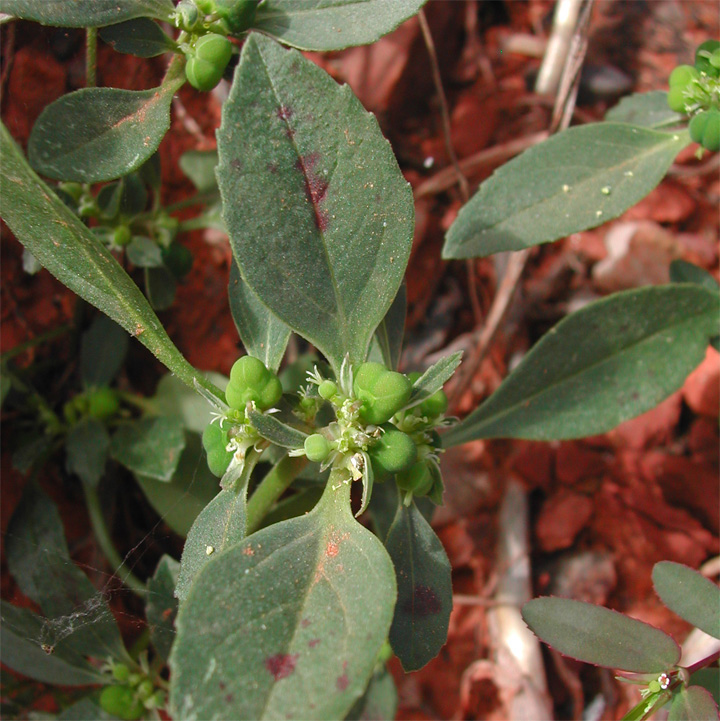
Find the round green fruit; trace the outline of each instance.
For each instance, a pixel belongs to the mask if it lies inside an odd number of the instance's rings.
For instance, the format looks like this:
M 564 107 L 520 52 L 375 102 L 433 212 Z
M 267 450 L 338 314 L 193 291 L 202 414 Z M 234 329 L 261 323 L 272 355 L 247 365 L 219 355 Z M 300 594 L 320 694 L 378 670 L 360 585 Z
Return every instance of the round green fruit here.
M 448 398 L 444 391 L 441 389 L 424 400 L 420 405 L 421 414 L 430 418 L 434 418 L 444 414 L 448 407 Z
M 407 404 L 411 393 L 412 385 L 409 378 L 398 372 L 390 371 L 381 364 L 372 362 L 368 362 L 361 365 L 354 377 L 353 389 L 356 397 L 363 402 L 360 412 L 360 417 L 367 423 L 378 425 L 386 422 L 399 410 Z
M 687 87 L 691 82 L 699 77 L 699 71 L 694 66 L 688 65 L 681 65 L 676 67 L 675 67 L 669 77 L 668 81 L 670 88 L 678 87 L 683 89 Z
M 369 454 L 372 464 L 374 474 L 380 481 L 390 475 L 404 471 L 414 464 L 417 459 L 417 448 L 411 437 L 393 426 L 387 426 L 385 431 L 369 450 Z
M 113 232 L 113 241 L 114 245 L 121 247 L 127 246 L 132 241 L 132 234 L 128 226 L 121 225 L 116 227 Z
M 106 386 L 87 392 L 88 410 L 89 415 L 100 420 L 104 420 L 109 418 L 116 414 L 119 409 L 120 404 L 118 395 L 116 391 Z
M 118 686 L 114 685 L 105 687 L 100 696 L 100 706 L 107 712 L 125 721 L 135 721 L 143 716 L 145 712 L 144 704 L 135 695 L 132 689 L 126 686 Z
M 318 393 L 323 399 L 327 400 L 331 400 L 337 394 L 338 390 L 336 383 L 330 380 L 323 380 L 318 387 Z
M 708 150 L 716 152 L 720 149 L 720 110 L 714 108 L 709 110 L 699 112 L 692 118 L 689 124 L 689 128 L 690 136 L 693 141 L 698 143 Z
M 208 91 L 213 89 L 220 81 L 232 55 L 233 45 L 225 36 L 213 33 L 204 35 L 198 39 L 188 58 L 185 70 L 188 80 L 192 86 L 201 91 Z
M 153 682 L 148 678 L 146 678 L 138 685 L 137 690 L 137 694 L 139 698 L 143 701 L 147 700 L 154 694 L 155 688 Z
M 678 113 L 686 114 L 689 99 L 686 93 L 685 87 L 676 86 L 678 87 L 671 87 L 667 96 L 667 102 L 670 109 Z
M 326 460 L 332 449 L 328 440 L 322 434 L 316 433 L 307 437 L 304 442 L 304 448 L 307 458 L 312 462 L 322 463 Z
M 229 406 L 242 411 L 248 402 L 253 401 L 259 409 L 264 410 L 274 406 L 282 396 L 282 386 L 277 376 L 266 368 L 261 361 L 251 356 L 242 356 L 232 367 L 230 377 L 230 382 L 226 390 L 226 399 Z
M 114 679 L 121 683 L 125 683 L 128 681 L 130 673 L 129 669 L 127 665 L 122 663 L 118 663 L 112 666 L 112 674 Z
M 207 455 L 207 461 L 210 471 L 216 476 L 221 478 L 225 473 L 233 457 L 233 453 L 227 450 L 228 441 L 227 432 L 218 425 L 211 423 L 203 430 L 202 443 Z
M 712 77 L 717 77 L 720 73 L 720 69 L 711 63 L 711 59 L 720 47 L 720 41 L 716 40 L 708 40 L 700 45 L 697 49 L 695 55 L 695 66 L 697 70 L 706 74 Z
M 411 492 L 417 496 L 425 496 L 432 488 L 435 480 L 426 462 L 424 461 L 417 461 L 412 467 L 396 476 L 396 481 L 399 488 L 404 491 Z

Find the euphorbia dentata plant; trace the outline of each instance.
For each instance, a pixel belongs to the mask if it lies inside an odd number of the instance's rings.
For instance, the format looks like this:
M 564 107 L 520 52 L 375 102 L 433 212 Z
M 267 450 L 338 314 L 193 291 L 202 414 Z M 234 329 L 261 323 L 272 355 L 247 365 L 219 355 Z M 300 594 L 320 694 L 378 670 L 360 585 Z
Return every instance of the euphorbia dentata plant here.
M 49 24 L 97 27 L 117 50 L 144 55 L 174 52 L 164 83 L 152 92 L 91 88 L 66 96 L 46 109 L 31 137 L 29 159 L 45 177 L 79 184 L 87 204 L 95 197 L 88 184 L 140 174 L 168 127 L 171 96 L 186 79 L 201 92 L 218 83 L 235 47 L 226 37 L 245 38 L 218 134 L 217 184 L 234 259 L 229 288 L 230 306 L 247 354 L 238 360 L 224 389 L 193 368 L 174 346 L 147 301 L 110 252 L 124 246 L 125 232 L 106 246 L 33 170 L 3 127 L 2 216 L 16 236 L 43 266 L 144 344 L 186 385 L 206 399 L 212 420 L 202 425 L 207 464 L 222 488 L 192 523 L 180 562 L 165 556 L 147 587 L 154 653 L 128 654 L 101 596 L 69 561 L 56 511 L 41 491 L 29 491 L 14 520 L 11 569 L 24 593 L 38 602 L 46 618 L 3 605 L 5 662 L 22 673 L 65 685 L 104 684 L 102 693 L 75 706 L 87 718 L 101 709 L 120 718 L 140 718 L 166 703 L 173 718 L 358 718 L 370 702 L 393 714 L 392 681 L 384 670 L 389 645 L 407 671 L 420 668 L 438 653 L 446 638 L 452 598 L 449 560 L 426 518 L 433 505 L 443 502 L 439 458 L 444 448 L 478 438 L 564 439 L 599 433 L 654 406 L 681 385 L 717 332 L 718 291 L 698 268 L 676 265 L 677 283 L 619 293 L 589 305 L 566 319 L 536 345 L 500 388 L 462 423 L 446 418 L 447 401 L 441 389 L 461 360 L 456 353 L 417 375 L 398 372 L 405 312 L 403 281 L 413 234 L 413 198 L 377 123 L 351 92 L 289 46 L 326 50 L 372 41 L 418 10 L 423 1 L 217 0 L 139 0 L 123 3 L 121 19 L 115 2 L 0 0 L 0 11 Z M 633 97 L 608 122 L 564 132 L 500 170 L 465 207 L 448 234 L 445 257 L 461 257 L 529 247 L 614 218 L 653 188 L 690 138 L 680 115 L 657 110 L 655 98 Z M 301 382 L 284 388 L 278 376 L 291 332 L 303 337 L 322 354 Z M 61 551 L 47 558 L 29 541 L 48 533 Z M 200 174 L 190 170 L 200 192 L 216 192 Z M 165 36 L 155 19 L 174 24 L 178 37 Z M 82 112 L 93 118 L 82 126 L 68 122 Z M 169 681 L 159 672 L 168 659 Z

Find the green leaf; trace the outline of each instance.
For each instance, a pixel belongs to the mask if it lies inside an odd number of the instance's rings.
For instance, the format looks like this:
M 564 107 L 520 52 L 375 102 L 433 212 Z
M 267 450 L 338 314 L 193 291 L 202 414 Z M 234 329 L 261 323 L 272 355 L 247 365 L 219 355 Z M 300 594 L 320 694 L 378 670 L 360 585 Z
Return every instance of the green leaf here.
M 344 721 L 371 721 L 381 719 L 395 719 L 397 710 L 398 699 L 396 687 L 391 673 L 384 666 L 379 672 L 375 672 L 365 693 L 354 705 L 346 717 Z
M 604 119 L 609 122 L 623 123 L 650 128 L 659 128 L 671 125 L 677 125 L 686 121 L 686 117 L 670 109 L 667 102 L 667 91 L 653 91 L 645 93 L 636 93 L 622 98 L 619 103 L 607 112 Z
M 443 385 L 451 378 L 461 361 L 462 355 L 462 351 L 458 351 L 442 359 L 426 370 L 423 374 L 413 385 L 410 399 L 406 407 L 411 407 L 417 405 L 430 396 L 442 389 Z
M 252 471 L 259 460 L 260 454 L 252 448 L 248 453 L 243 470 L 243 473 L 235 487 L 221 490 L 199 515 L 189 532 L 182 554 L 180 571 L 175 591 L 175 595 L 182 601 L 186 599 L 195 578 L 207 563 L 244 539 L 246 532 L 247 486 Z
M 99 34 L 103 41 L 110 45 L 117 52 L 129 54 L 144 58 L 154 57 L 175 50 L 176 46 L 175 42 L 164 33 L 157 23 L 147 18 L 141 17 L 105 27 L 100 30 Z
M 391 306 L 375 332 L 375 337 L 381 350 L 383 362 L 388 368 L 396 370 L 399 364 L 402 347 L 407 306 L 406 293 L 406 286 L 403 282 Z
M 78 653 L 68 647 L 62 640 L 54 645 L 53 653 L 47 653 L 42 647 L 46 633 L 46 620 L 27 609 L 18 608 L 0 599 L 0 643 L 2 647 L 2 660 L 5 665 L 17 672 L 37 680 L 52 684 L 72 686 L 99 683 L 103 681 L 102 675 Z
M 190 432 L 186 434 L 186 444 L 182 452 L 176 469 L 170 481 L 166 482 L 140 475 L 135 476 L 147 499 L 166 524 L 181 536 L 185 537 L 197 517 L 218 493 L 218 480 L 208 468 L 200 437 L 197 433 Z
M 253 27 L 278 38 L 285 44 L 304 50 L 328 51 L 372 43 L 393 30 L 404 21 L 416 14 L 427 0 L 267 0 L 259 6 Z
M 591 664 L 638 673 L 658 673 L 670 671 L 680 660 L 680 649 L 674 639 L 655 627 L 617 612 L 592 604 L 563 598 L 543 597 L 529 601 L 523 606 L 522 615 L 529 628 L 542 640 L 563 654 Z
M 39 604 L 47 619 L 42 621 L 41 635 L 33 640 L 51 650 L 62 643 L 64 649 L 81 657 L 88 655 L 98 658 L 127 658 L 118 628 L 104 598 L 70 559 L 60 518 L 55 504 L 33 483 L 26 487 L 22 498 L 9 524 L 5 547 L 9 569 L 24 594 Z
M 285 497 L 276 504 L 263 518 L 259 526 L 261 528 L 302 515 L 309 512 L 316 506 L 322 495 L 324 488 L 324 484 L 302 489 L 290 496 Z
M 310 514 L 260 530 L 207 564 L 195 581 L 177 619 L 177 636 L 171 657 L 171 707 L 175 717 L 254 719 L 282 718 L 287 713 L 302 719 L 342 719 L 365 689 L 390 626 L 396 591 L 394 573 L 389 557 L 376 537 L 354 520 L 350 506 L 350 488 L 342 471 L 331 476 L 322 500 Z
M 150 17 L 162 20 L 169 20 L 174 10 L 172 0 L 106 0 L 21 0 L 0 0 L 0 12 L 9 14 L 22 19 L 34 21 L 44 25 L 50 25 L 60 27 L 99 27 L 138 17 Z
M 389 638 L 393 649 L 406 672 L 420 669 L 438 654 L 447 639 L 449 620 L 453 602 L 452 597 L 451 567 L 443 547 L 433 530 L 413 502 L 409 507 L 401 503 L 384 544 L 395 566 L 398 588 L 398 598 Z
M 4 126 L 0 123 L 0 153 L 4 170 L 0 175 L 0 215 L 16 237 L 42 264 L 52 274 L 71 290 L 109 316 L 147 347 L 152 353 L 186 384 L 193 389 L 198 382 L 212 395 L 223 397 L 222 393 L 189 364 L 172 342 L 141 292 L 111 254 L 96 239 L 92 233 L 37 176 L 30 168 Z
M 30 163 L 37 171 L 50 178 L 89 183 L 106 181 L 125 175 L 138 168 L 154 154 L 170 125 L 170 107 L 173 96 L 185 80 L 181 64 L 175 64 L 174 71 L 160 87 L 142 91 L 134 91 L 103 87 L 86 88 L 64 95 L 45 108 L 34 125 L 28 143 L 28 155 Z
M 180 421 L 176 418 L 160 417 L 142 419 L 119 426 L 111 441 L 111 454 L 113 458 L 131 471 L 135 473 L 162 481 L 171 481 L 186 441 Z
M 214 193 L 218 193 L 218 187 L 215 172 L 218 162 L 218 155 L 217 150 L 210 150 L 204 151 L 192 150 L 184 153 L 179 160 L 179 164 L 182 171 L 191 181 L 199 193 Z
M 96 388 L 109 386 L 121 368 L 126 356 L 129 340 L 127 333 L 116 323 L 107 316 L 100 314 L 94 318 L 89 328 L 83 333 L 80 348 L 80 372 L 84 388 Z
M 712 275 L 703 269 L 691 263 L 681 260 L 674 260 L 670 265 L 670 281 L 676 283 L 694 283 L 702 286 L 715 293 L 720 293 L 720 286 Z
M 265 414 L 258 411 L 253 410 L 248 414 L 248 418 L 253 427 L 259 432 L 262 437 L 283 448 L 292 449 L 302 448 L 307 437 L 307 434 L 280 421 L 272 415 Z
M 127 256 L 129 261 L 134 265 L 138 267 L 149 268 L 162 266 L 163 262 L 160 248 L 157 243 L 148 237 L 136 236 L 127 247 Z
M 284 322 L 315 345 L 328 358 L 337 373 L 347 352 L 354 366 L 364 361 L 371 337 L 398 293 L 409 255 L 413 230 L 413 193 L 400 172 L 390 146 L 382 136 L 375 118 L 365 111 L 347 86 L 340 87 L 323 71 L 296 51 L 288 51 L 261 35 L 251 34 L 244 46 L 218 135 L 219 166 L 218 178 L 231 245 L 242 276 L 263 303 Z
M 709 336 L 717 332 L 718 296 L 697 285 L 676 284 L 666 286 L 648 287 L 617 293 L 588 305 L 564 319 L 540 340 L 491 397 L 459 424 L 443 436 L 443 447 L 448 447 L 479 438 L 510 437 L 543 440 L 576 438 L 606 432 L 621 423 L 654 407 L 682 385 L 686 377 L 704 358 Z
M 667 721 L 716 721 L 718 717 L 718 708 L 711 695 L 705 689 L 698 686 L 691 686 L 687 688 L 681 687 L 673 696 Z
M 96 487 L 104 473 L 109 453 L 110 439 L 104 424 L 93 418 L 88 418 L 72 427 L 68 433 L 66 441 L 66 463 L 68 472 L 76 474 L 84 483 Z
M 716 668 L 702 668 L 693 673 L 690 679 L 690 683 L 695 686 L 700 686 L 706 689 L 711 695 L 716 704 L 720 704 L 720 669 Z
M 272 313 L 267 306 L 263 304 L 242 278 L 235 262 L 233 262 L 230 271 L 228 295 L 231 312 L 239 335 L 248 354 L 259 359 L 272 371 L 277 372 L 285 352 L 290 336 L 290 328 Z
M 720 589 L 711 581 L 696 571 L 682 564 L 666 561 L 655 564 L 652 574 L 654 589 L 665 605 L 687 622 L 720 640 Z
M 396 517 L 400 502 L 400 498 L 395 483 L 376 483 L 368 507 L 368 511 L 372 520 L 375 534 L 384 542 L 393 523 Z
M 203 397 L 187 386 L 173 374 L 167 374 L 160 379 L 155 394 L 150 400 L 153 412 L 170 417 L 178 417 L 187 430 L 202 434 L 205 428 L 213 420 L 213 408 Z M 219 387 L 224 389 L 228 382 L 228 378 L 218 373 L 208 372 L 208 378 Z
M 160 560 L 152 578 L 148 579 L 147 584 L 148 593 L 145 611 L 152 643 L 155 649 L 163 659 L 168 659 L 175 636 L 174 623 L 178 607 L 178 602 L 174 595 L 174 591 L 178 577 L 180 564 L 168 555 L 164 555 Z
M 461 210 L 447 234 L 443 258 L 465 258 L 490 255 L 502 251 L 517 250 L 552 241 L 597 226 L 617 217 L 648 194 L 661 180 L 679 152 L 691 142 L 686 130 L 670 133 L 618 123 L 597 123 L 568 129 L 529 149 L 496 171 Z

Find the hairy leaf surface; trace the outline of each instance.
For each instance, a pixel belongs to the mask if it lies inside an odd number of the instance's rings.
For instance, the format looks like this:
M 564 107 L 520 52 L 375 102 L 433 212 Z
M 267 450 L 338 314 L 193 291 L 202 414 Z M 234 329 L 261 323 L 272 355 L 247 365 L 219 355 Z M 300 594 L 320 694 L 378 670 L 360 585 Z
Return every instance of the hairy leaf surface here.
M 187 720 L 211 718 L 258 719 L 282 718 L 291 709 L 294 717 L 305 719 L 343 718 L 364 691 L 373 669 L 378 651 L 388 635 L 396 591 L 391 561 L 378 539 L 354 520 L 349 503 L 349 486 L 332 474 L 325 494 L 312 513 L 264 528 L 208 563 L 198 575 L 177 617 L 177 638 L 171 657 L 171 706 L 175 715 Z
M 398 598 L 389 637 L 393 650 L 400 660 L 405 671 L 413 671 L 421 668 L 437 655 L 447 639 L 449 619 L 452 608 L 452 588 L 450 564 L 443 547 L 434 531 L 414 504 L 407 506 L 401 503 L 386 539 L 385 545 L 395 567 L 398 586 Z
M 523 606 L 522 613 L 523 618 L 532 631 L 546 643 L 566 655 L 588 663 L 626 671 L 641 673 L 658 673 L 670 671 L 680 660 L 680 649 L 674 639 L 655 627 L 617 612 L 592 604 L 559 597 L 542 597 L 530 601 Z
M 443 436 L 443 445 L 447 447 L 480 438 L 509 437 L 543 440 L 576 438 L 606 432 L 622 422 L 651 409 L 680 387 L 687 376 L 704 358 L 709 338 L 717 333 L 718 295 L 695 284 L 672 284 L 666 286 L 648 287 L 617 293 L 588 305 L 564 319 L 541 339 L 491 397 L 460 423 Z
M 110 180 L 125 175 L 138 168 L 154 154 L 170 125 L 170 107 L 173 95 L 185 81 L 181 63 L 175 63 L 176 72 L 169 76 L 160 87 L 142 91 L 133 91 L 105 87 L 85 88 L 63 96 L 45 108 L 34 125 L 28 143 L 28 155 L 31 165 L 43 175 L 56 179 L 90 183 Z
M 303 50 L 328 51 L 372 43 L 393 30 L 404 21 L 416 14 L 427 0 L 266 0 L 258 9 L 253 27 L 276 37 L 284 43 Z
M 224 207 L 224 218 L 239 271 L 260 300 L 280 319 L 319 348 L 338 372 L 346 351 L 355 365 L 364 361 L 371 336 L 387 312 L 400 286 L 409 254 L 413 230 L 413 203 L 411 189 L 402 177 L 390 147 L 381 134 L 375 118 L 365 111 L 347 86 L 338 86 L 327 74 L 296 51 L 286 50 L 268 38 L 253 33 L 245 43 L 218 135 L 218 180 Z
M 571 128 L 526 151 L 497 170 L 462 209 L 448 232 L 443 253 L 443 258 L 465 258 L 488 255 L 502 251 L 517 250 L 553 241 L 576 232 L 595 227 L 617 217 L 648 194 L 660 181 L 679 152 L 691 142 L 686 129 L 668 133 L 619 123 L 598 123 Z
M 0 12 L 42 24 L 60 27 L 99 27 L 138 17 L 149 17 L 167 21 L 175 9 L 171 0 L 105 0 L 0 0 Z

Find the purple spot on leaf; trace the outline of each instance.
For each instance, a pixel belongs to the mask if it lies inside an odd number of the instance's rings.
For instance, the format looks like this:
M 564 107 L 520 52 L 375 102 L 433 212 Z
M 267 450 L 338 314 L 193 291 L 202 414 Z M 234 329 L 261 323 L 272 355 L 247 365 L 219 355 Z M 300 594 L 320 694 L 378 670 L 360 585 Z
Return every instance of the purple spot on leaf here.
M 277 682 L 278 681 L 291 675 L 294 671 L 299 654 L 289 655 L 291 654 L 276 654 L 265 659 L 264 665 Z
M 321 174 L 317 168 L 319 156 L 316 152 L 300 157 L 296 163 L 296 169 L 302 172 L 305 184 L 306 194 L 313 207 L 315 215 L 315 223 L 319 230 L 324 231 L 328 228 L 328 213 L 321 205 L 325 199 L 329 185 L 327 179 Z
M 283 105 L 278 108 L 277 113 L 278 118 L 285 122 L 287 122 L 291 119 L 294 114 L 293 109 L 288 106 Z
M 308 646 L 311 648 L 313 648 L 319 644 L 320 643 L 320 639 L 316 638 L 317 639 L 312 639 L 308 642 Z
M 345 691 L 349 684 L 349 678 L 344 672 L 341 676 L 337 677 L 336 681 L 336 685 L 339 691 Z
M 311 621 L 307 618 L 305 618 L 301 620 L 301 627 L 303 628 L 307 628 L 311 623 Z
M 230 704 L 233 702 L 234 698 L 233 694 L 227 694 L 225 697 L 225 699 L 226 703 Z
M 239 159 L 235 158 L 230 163 L 231 168 L 239 172 L 242 170 L 243 166 L 242 162 Z
M 412 598 L 406 600 L 403 606 L 403 612 L 409 615 L 413 615 L 419 617 L 424 617 L 437 614 L 442 610 L 442 603 L 432 588 L 418 583 L 414 588 Z

